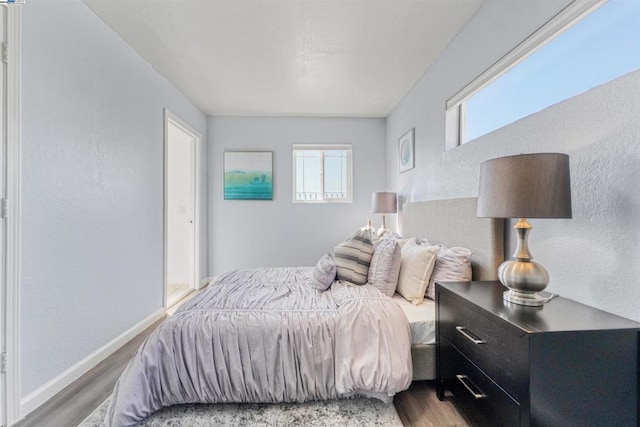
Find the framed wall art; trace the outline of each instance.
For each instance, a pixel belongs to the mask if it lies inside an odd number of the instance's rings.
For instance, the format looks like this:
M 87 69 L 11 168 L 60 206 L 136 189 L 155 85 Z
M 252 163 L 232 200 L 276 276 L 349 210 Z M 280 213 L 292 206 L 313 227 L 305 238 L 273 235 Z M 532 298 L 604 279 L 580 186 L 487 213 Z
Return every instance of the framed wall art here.
M 263 152 L 237 151 L 224 151 L 224 200 L 273 200 L 273 152 L 267 151 Z
M 398 142 L 399 166 L 399 172 L 401 173 L 414 168 L 415 164 L 414 153 L 414 132 L 415 128 L 413 128 L 401 136 Z

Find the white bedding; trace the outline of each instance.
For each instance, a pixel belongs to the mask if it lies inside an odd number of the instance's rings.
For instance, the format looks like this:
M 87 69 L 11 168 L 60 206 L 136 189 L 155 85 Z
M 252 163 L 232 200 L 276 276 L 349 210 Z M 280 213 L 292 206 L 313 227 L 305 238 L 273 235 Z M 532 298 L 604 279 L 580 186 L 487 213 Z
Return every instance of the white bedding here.
M 409 321 L 411 333 L 411 345 L 424 344 L 430 344 L 435 343 L 436 333 L 435 310 L 435 301 L 426 298 L 418 305 L 414 305 L 396 292 L 392 298 L 400 307 Z

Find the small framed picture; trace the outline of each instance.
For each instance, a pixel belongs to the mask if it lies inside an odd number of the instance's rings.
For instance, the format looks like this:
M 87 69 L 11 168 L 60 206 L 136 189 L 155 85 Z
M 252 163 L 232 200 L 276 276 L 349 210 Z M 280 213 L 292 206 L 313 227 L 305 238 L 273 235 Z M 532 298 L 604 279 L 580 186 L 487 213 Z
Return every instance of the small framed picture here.
M 236 152 L 226 151 L 224 154 L 224 200 L 273 200 L 273 152 Z
M 414 168 L 415 164 L 414 153 L 414 132 L 415 128 L 413 128 L 401 136 L 398 142 L 399 166 L 399 172 L 401 173 L 409 170 Z

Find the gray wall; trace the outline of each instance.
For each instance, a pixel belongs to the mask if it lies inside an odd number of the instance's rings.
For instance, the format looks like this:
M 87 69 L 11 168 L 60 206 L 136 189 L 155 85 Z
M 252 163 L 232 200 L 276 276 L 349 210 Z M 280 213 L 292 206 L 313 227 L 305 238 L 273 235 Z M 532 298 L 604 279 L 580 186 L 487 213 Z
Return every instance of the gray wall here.
M 21 381 L 22 396 L 27 395 L 161 308 L 163 304 L 163 106 L 167 108 L 205 135 L 206 119 L 192 104 L 142 59 L 80 1 L 31 2 L 23 8 L 22 118 L 22 190 L 20 299 Z
M 215 275 L 234 268 L 269 266 L 314 265 L 323 253 L 332 252 L 335 245 L 346 238 L 370 217 L 370 199 L 372 191 L 384 191 L 385 175 L 385 119 L 330 118 L 266 118 L 208 117 L 208 152 L 210 232 L 209 237 L 209 272 Z M 292 199 L 292 160 L 291 151 L 293 143 L 348 143 L 353 144 L 354 204 L 293 204 Z M 274 151 L 274 201 L 223 201 L 223 154 L 225 150 Z M 379 226 L 381 218 L 375 218 Z
M 387 122 L 387 169 L 388 187 L 401 193 L 404 199 L 413 201 L 477 195 L 480 162 L 494 157 L 531 152 L 564 152 L 570 155 L 572 180 L 573 220 L 530 220 L 534 227 L 529 240 L 533 256 L 549 270 L 551 281 L 548 289 L 569 298 L 640 321 L 640 244 L 640 194 L 637 190 L 640 174 L 640 70 L 553 106 L 448 152 L 444 148 L 444 106 L 447 99 L 548 19 L 567 2 L 518 2 L 488 1 L 390 115 Z M 416 169 L 401 175 L 397 174 L 397 139 L 410 127 L 416 127 Z M 515 245 L 513 233 L 509 231 L 507 253 L 510 257 Z

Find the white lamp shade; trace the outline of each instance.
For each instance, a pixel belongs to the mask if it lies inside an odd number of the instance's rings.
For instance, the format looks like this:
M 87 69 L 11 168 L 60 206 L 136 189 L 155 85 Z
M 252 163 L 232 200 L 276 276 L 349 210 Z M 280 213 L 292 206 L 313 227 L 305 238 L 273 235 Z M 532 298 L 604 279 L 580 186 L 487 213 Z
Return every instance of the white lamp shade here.
M 397 213 L 397 194 L 390 192 L 373 192 L 371 199 L 371 213 Z

